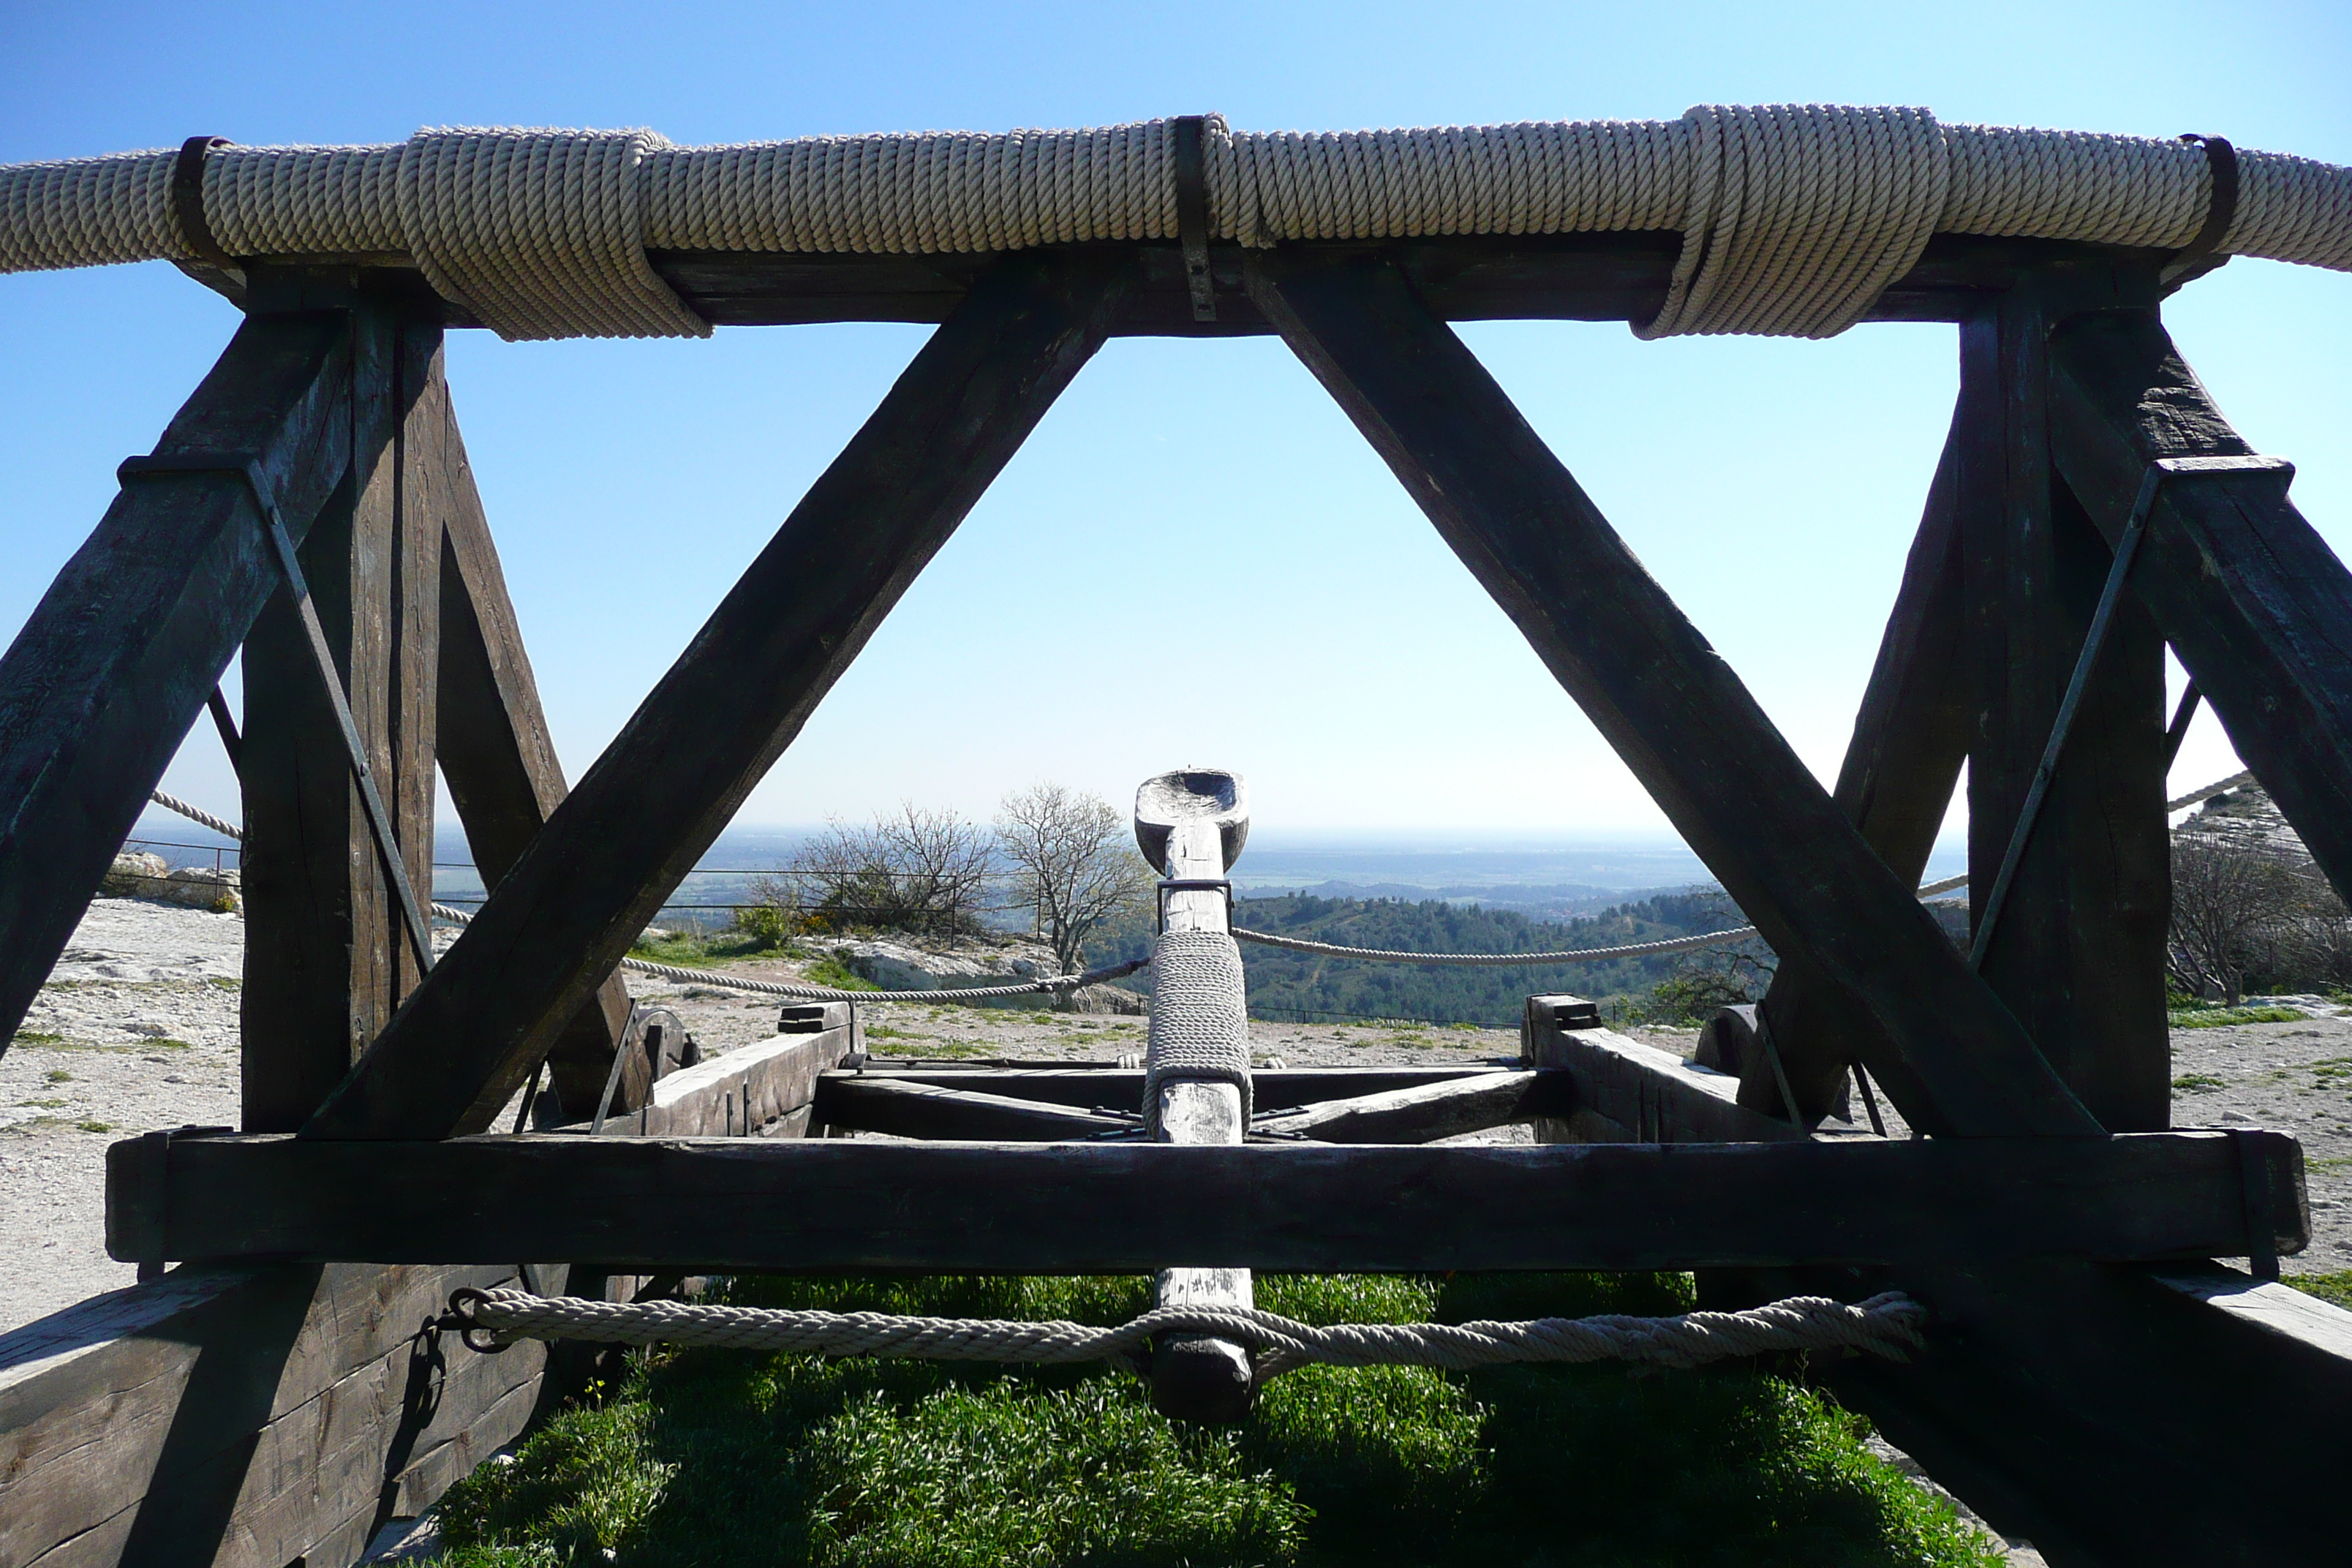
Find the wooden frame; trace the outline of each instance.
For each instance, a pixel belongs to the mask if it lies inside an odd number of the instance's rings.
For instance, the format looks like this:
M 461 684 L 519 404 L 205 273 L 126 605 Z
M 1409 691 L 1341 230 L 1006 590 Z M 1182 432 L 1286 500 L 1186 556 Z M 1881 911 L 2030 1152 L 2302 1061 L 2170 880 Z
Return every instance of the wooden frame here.
M 1969 763 L 1979 880 L 2004 842 L 2098 577 L 2153 458 L 2245 453 L 2162 333 L 2157 251 L 1939 237 L 1868 317 L 1961 325 L 1964 394 L 1837 788 L 1823 791 L 1446 325 L 1475 319 L 1644 320 L 1659 307 L 1681 242 L 1664 234 L 1210 247 L 1216 321 L 1198 321 L 1178 246 L 1108 244 L 988 258 L 653 256 L 656 270 L 711 321 L 929 321 L 941 327 L 577 790 L 559 772 L 439 367 L 442 332 L 472 324 L 394 257 L 245 268 L 246 324 L 157 449 L 224 468 L 145 476 L 126 488 L 0 663 L 0 1023 L 14 1028 L 173 749 L 241 642 L 249 659 L 246 802 L 255 858 L 244 1135 L 142 1139 L 113 1151 L 110 1232 L 122 1257 L 215 1259 L 0 1338 L 0 1557 L 87 1561 L 346 1561 L 378 1519 L 420 1504 L 520 1425 L 541 1387 L 538 1352 L 436 1362 L 404 1336 L 438 1299 L 522 1256 L 569 1258 L 601 1286 L 639 1266 L 1127 1268 L 1182 1256 L 1268 1268 L 1698 1267 L 1709 1300 L 1902 1285 L 1938 1313 L 1937 1352 L 1908 1368 L 1829 1366 L 1824 1374 L 1979 1508 L 2063 1563 L 2296 1560 L 2315 1551 L 2288 1511 L 2240 1506 L 2266 1479 L 2313 1485 L 2352 1407 L 2352 1320 L 2194 1260 L 2293 1248 L 2308 1231 L 2292 1141 L 2168 1131 L 2156 946 L 2165 893 L 2156 669 L 2168 641 L 2338 889 L 2352 891 L 2352 577 L 2291 507 L 2275 475 L 2185 476 L 2160 492 L 2116 642 L 1982 976 L 1961 962 L 1910 895 L 1964 759 Z M 603 1133 L 474 1137 L 542 1061 L 564 1118 L 585 1121 L 631 1022 L 614 963 L 1054 399 L 1108 336 L 1275 333 L 1301 355 L 1782 956 L 1745 1082 L 1696 1068 L 1531 998 L 1526 1071 L 1260 1075 L 1249 1145 L 1141 1147 L 1122 1115 L 1142 1076 L 1112 1070 L 866 1071 L 848 1011 L 664 1079 L 633 1060 Z M 298 541 L 412 881 L 429 881 L 431 766 L 442 768 L 493 894 L 429 976 L 402 950 L 367 833 L 291 651 L 255 494 L 232 467 L 252 462 Z M 1859 1060 L 1928 1140 L 1901 1144 L 1808 1132 Z M 1522 1119 L 1564 1148 L 1387 1149 Z M 827 1125 L 1024 1146 L 798 1142 Z M 696 1201 L 725 1181 L 757 1223 Z M 1171 1180 L 1197 1185 L 1185 1209 L 1145 1201 Z

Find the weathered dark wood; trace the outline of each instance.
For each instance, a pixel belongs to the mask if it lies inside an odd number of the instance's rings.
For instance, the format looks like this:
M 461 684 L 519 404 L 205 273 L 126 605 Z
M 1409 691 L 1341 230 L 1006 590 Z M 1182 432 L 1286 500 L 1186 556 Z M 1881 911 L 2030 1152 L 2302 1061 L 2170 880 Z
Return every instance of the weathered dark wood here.
M 1322 1101 L 1280 1117 L 1265 1117 L 1253 1123 L 1252 1135 L 1301 1137 L 1328 1143 L 1393 1144 L 1423 1143 L 1571 1111 L 1575 1098 L 1573 1084 L 1560 1075 L 1547 1071 L 1501 1071 Z
M 1562 1027 L 1553 1017 L 1546 997 L 1529 999 L 1527 1037 L 1529 1059 L 1538 1068 L 1565 1075 L 1573 1090 L 1545 1109 L 1536 1123 L 1539 1142 L 1665 1143 L 1805 1141 L 1805 1131 L 1780 1119 L 1739 1104 L 1740 1080 L 1600 1026 Z
M 420 449 L 417 477 L 422 500 L 441 527 L 441 643 L 438 674 L 437 758 L 482 884 L 489 889 L 505 876 L 566 794 L 566 785 L 446 384 L 436 376 L 414 423 Z M 629 996 L 617 973 L 608 974 L 558 1037 L 548 1058 L 551 1085 L 567 1117 L 593 1118 L 618 1042 L 629 1024 Z M 613 1108 L 627 1113 L 644 1105 L 653 1081 L 641 1060 L 631 1062 L 615 1091 Z
M 1971 718 L 1960 542 L 1955 498 L 1960 439 L 1958 415 L 1937 467 L 1832 798 L 1897 879 L 1916 887 L 1927 864 L 1968 754 Z M 1857 1038 L 1864 1031 L 1881 1036 L 1884 1026 L 1799 959 L 1784 957 L 1759 1009 L 1769 1029 L 1803 1122 L 1818 1121 L 1843 1100 L 1850 1062 L 1900 1060 L 1890 1041 Z M 1786 1115 L 1769 1059 L 1759 1050 L 1741 1067 L 1741 1104 L 1774 1116 Z M 1895 1096 L 1898 1106 L 1927 1098 L 1916 1081 Z
M 229 1568 L 354 1562 L 383 1517 L 421 1514 L 449 1484 L 519 1434 L 533 1407 L 545 1352 L 535 1343 L 493 1358 L 447 1346 L 423 1357 L 415 1334 L 457 1288 L 512 1282 L 512 1265 L 458 1268 L 291 1265 L 182 1269 L 0 1335 L 0 1561 L 13 1564 L 215 1563 Z
M 2170 1073 L 2164 995 L 2170 892 L 2163 756 L 2163 639 L 2139 600 L 2127 595 L 2118 604 L 1980 971 L 2085 1106 L 2111 1131 L 2155 1131 L 2169 1124 Z M 2047 334 L 2053 307 L 2030 282 L 1962 326 L 1958 507 L 1965 561 L 1969 676 L 1973 688 L 1968 818 L 1972 918 L 1980 919 L 2093 617 L 2111 562 L 2110 552 L 2056 479 L 2049 452 Z
M 708 847 L 908 586 L 1102 340 L 1120 278 L 1105 265 L 1022 258 L 1006 263 L 921 350 L 880 407 L 814 486 L 622 731 L 489 895 L 475 920 L 306 1131 L 316 1136 L 433 1136 L 485 1127 Z
M 641 1105 L 607 1119 L 604 1136 L 673 1137 L 800 1136 L 807 1130 L 822 1078 L 863 1047 L 863 1021 L 853 1025 L 848 1004 L 825 1004 L 825 1027 L 816 1032 L 780 1035 L 772 1040 L 731 1050 L 658 1079 Z M 563 1130 L 583 1133 L 584 1124 Z
M 1935 1352 L 1906 1366 L 1816 1365 L 1841 1402 L 1862 1413 L 2005 1534 L 2028 1537 L 2056 1568 L 2150 1568 L 2154 1565 L 2258 1567 L 2342 1561 L 2341 1520 L 2309 1501 L 2341 1494 L 2344 1456 L 2352 1450 L 2352 1315 L 2278 1284 L 2259 1284 L 2234 1271 L 2047 1262 L 1984 1271 L 1954 1267 L 1895 1272 L 1806 1271 L 1797 1286 L 1852 1292 L 1896 1284 L 1924 1299 L 1935 1312 Z
M 868 1066 L 859 1074 L 866 1081 L 915 1083 L 1000 1095 L 1084 1110 L 1105 1108 L 1124 1110 L 1139 1108 L 1146 1075 L 1141 1070 L 1072 1063 L 1067 1067 L 1028 1067 L 989 1068 L 921 1068 Z M 1505 1070 L 1495 1067 L 1467 1063 L 1429 1068 L 1300 1068 L 1253 1069 L 1253 1104 L 1258 1113 L 1293 1109 L 1328 1100 L 1449 1082 Z
M 250 1131 L 292 1131 L 313 1112 L 388 1020 L 420 974 L 396 897 L 378 854 L 337 721 L 295 604 L 281 584 L 254 622 L 244 659 L 247 721 L 243 767 L 243 896 L 247 931 L 241 1009 L 243 1124 Z M 405 322 L 382 301 L 365 301 L 350 313 L 354 462 L 302 546 L 304 574 L 415 889 L 429 900 L 435 805 L 434 727 L 440 553 L 436 525 L 418 500 L 417 419 L 432 420 L 423 403 L 440 378 L 440 327 Z
M 896 1268 L 930 1271 L 1090 1272 L 1150 1269 L 1174 1257 L 1261 1269 L 1346 1270 L 1670 1268 L 1845 1260 L 1911 1262 L 2076 1256 L 2122 1259 L 2244 1253 L 2248 1236 L 2241 1145 L 2267 1162 L 2275 1236 L 2284 1253 L 2308 1237 L 2299 1146 L 2281 1133 L 2179 1132 L 2104 1138 L 1948 1139 L 1783 1143 L 1404 1147 L 1318 1145 L 982 1144 L 813 1140 L 667 1140 L 488 1135 L 424 1143 L 248 1135 L 131 1141 L 109 1151 L 109 1251 L 120 1258 L 292 1256 L 469 1261 L 539 1256 L 702 1271 Z
M 1875 1075 L 1918 1086 L 1916 1125 L 1935 1133 L 2095 1133 L 2098 1127 L 1914 896 L 1872 851 L 1728 668 L 1645 571 L 1468 349 L 1417 300 L 1402 275 L 1383 265 L 1296 266 L 1271 259 L 1254 274 L 1254 292 L 1290 344 L 1345 410 L 1779 954 L 1799 957 L 1877 1020 L 1889 1051 L 1866 1063 Z
M 835 1072 L 818 1080 L 812 1120 L 826 1127 L 919 1139 L 1037 1142 L 1084 1140 L 1108 1134 L 1140 1131 L 1139 1121 L 998 1094 Z
M 2234 747 L 2287 816 L 2339 893 L 2352 893 L 2352 575 L 2287 498 L 2276 475 L 2206 476 L 2169 480 L 2152 512 L 2132 580 L 2134 591 L 2220 718 Z M 2223 418 L 2150 310 L 2081 315 L 2051 337 L 2053 447 L 2060 472 L 2109 542 L 2118 538 L 2148 462 L 2165 457 L 2246 454 L 2252 450 Z
M 178 474 L 131 479 L 46 594 L 0 662 L 0 1051 L 14 1033 L 153 788 L 278 578 L 259 513 L 242 479 L 227 475 Z M 158 454 L 252 452 L 275 489 L 289 531 L 299 538 L 341 478 L 349 460 L 349 348 L 341 317 L 248 321 L 163 436 Z

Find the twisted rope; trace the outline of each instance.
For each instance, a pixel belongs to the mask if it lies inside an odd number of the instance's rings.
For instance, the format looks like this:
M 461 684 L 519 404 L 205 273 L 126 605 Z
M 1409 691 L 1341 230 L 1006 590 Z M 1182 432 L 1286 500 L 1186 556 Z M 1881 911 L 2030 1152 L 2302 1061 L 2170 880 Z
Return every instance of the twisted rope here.
M 1610 947 L 1521 953 L 1481 954 L 1423 952 L 1350 947 L 1237 928 L 1232 933 L 1237 940 L 1314 954 L 1367 961 L 1465 966 L 1513 967 L 1555 963 L 1593 962 L 1695 950 L 1738 942 L 1759 934 L 1753 924 L 1697 935 Z M 1922 899 L 1965 886 L 1969 879 L 1963 874 L 1924 885 L 1916 890 Z
M 1696 105 L 1677 121 L 1564 121 L 1313 133 L 1236 132 L 1212 115 L 1202 142 L 1211 236 L 1253 247 L 1296 240 L 1676 230 L 1684 241 L 1664 308 L 1638 332 L 1834 334 L 1858 318 L 1937 232 L 2182 248 L 2211 211 L 2211 170 L 2201 149 L 2176 141 L 1941 122 L 1918 107 Z M 436 288 L 509 339 L 596 335 L 706 335 L 709 329 L 653 270 L 646 250 L 850 254 L 982 253 L 1058 244 L 1179 238 L 1171 121 L 1157 120 L 1080 130 L 883 134 L 677 149 L 652 132 L 425 129 L 401 144 L 218 148 L 203 163 L 207 226 L 232 256 L 415 263 Z M 171 205 L 173 150 L 0 167 L 0 272 L 199 256 Z M 2352 168 L 2241 149 L 2239 203 L 2217 250 L 2352 271 Z
M 665 1301 L 618 1303 L 568 1297 L 541 1297 L 510 1289 L 458 1291 L 444 1326 L 487 1334 L 494 1347 L 522 1338 L 774 1351 L 813 1354 L 1063 1364 L 1106 1360 L 1139 1370 L 1152 1338 L 1162 1333 L 1207 1333 L 1252 1347 L 1260 1380 L 1316 1362 L 1341 1366 L 1424 1365 L 1456 1371 L 1508 1363 L 1620 1361 L 1676 1368 L 1766 1353 L 1849 1349 L 1899 1361 L 1924 1345 L 1925 1308 L 1897 1291 L 1853 1304 L 1802 1296 L 1738 1312 L 1696 1312 L 1655 1319 L 1617 1315 L 1504 1322 L 1309 1325 L 1269 1312 L 1245 1309 L 1160 1308 L 1109 1329 L 1057 1321 L 1035 1322 L 755 1309 Z
M 240 828 L 192 805 L 157 789 L 151 792 L 151 801 L 211 830 L 241 843 L 244 835 Z

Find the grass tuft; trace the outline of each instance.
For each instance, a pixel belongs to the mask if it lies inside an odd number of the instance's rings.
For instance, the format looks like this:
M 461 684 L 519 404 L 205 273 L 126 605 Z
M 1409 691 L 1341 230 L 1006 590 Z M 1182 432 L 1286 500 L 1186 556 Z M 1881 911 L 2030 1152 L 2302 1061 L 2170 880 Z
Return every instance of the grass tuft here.
M 2254 1007 L 2194 1007 L 2175 1009 L 2168 1014 L 2169 1026 L 2176 1029 L 2193 1029 L 2253 1024 L 2305 1021 L 2308 1015 L 2295 1008 L 2269 1005 Z
M 2283 1282 L 2299 1290 L 2339 1307 L 2352 1310 L 2352 1269 L 2325 1274 L 2291 1276 L 2284 1278 Z

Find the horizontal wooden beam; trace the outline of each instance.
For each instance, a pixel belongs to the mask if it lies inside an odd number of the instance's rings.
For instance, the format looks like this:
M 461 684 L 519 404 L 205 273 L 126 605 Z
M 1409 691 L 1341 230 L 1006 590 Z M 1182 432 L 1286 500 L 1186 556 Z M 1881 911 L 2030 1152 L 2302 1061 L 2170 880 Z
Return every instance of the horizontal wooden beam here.
M 1682 243 L 1678 233 L 1657 231 L 1532 237 L 1457 236 L 1403 240 L 1293 243 L 1286 251 L 1380 255 L 1396 261 L 1446 321 L 1507 320 L 1649 321 L 1661 308 Z M 945 321 L 1001 253 L 913 256 L 658 251 L 649 254 L 654 268 L 705 319 L 721 325 L 776 325 L 863 321 L 934 323 Z M 1978 300 L 2010 288 L 2029 272 L 2053 268 L 2096 274 L 2149 269 L 2170 253 L 2101 245 L 1947 235 L 1935 237 L 1913 268 L 1891 284 L 1864 317 L 1871 321 L 1958 321 Z M 1139 284 L 1111 329 L 1114 335 L 1223 336 L 1268 334 L 1274 330 L 1243 290 L 1243 247 L 1222 244 L 1210 247 L 1218 312 L 1213 321 L 1195 321 L 1181 248 L 1172 243 L 1118 246 L 1136 256 Z M 384 253 L 330 258 L 262 260 L 253 264 L 247 300 L 257 304 L 341 298 L 355 270 L 378 287 L 407 285 L 431 300 L 408 257 Z M 463 305 L 442 301 L 443 321 L 452 328 L 480 325 Z
M 1570 1111 L 1576 1100 L 1575 1085 L 1564 1075 L 1540 1071 L 1499 1071 L 1322 1101 L 1281 1116 L 1265 1118 L 1253 1123 L 1252 1134 L 1309 1139 L 1327 1143 L 1386 1144 L 1423 1143 Z
M 534 1343 L 497 1357 L 420 1355 L 417 1327 L 443 1309 L 453 1289 L 514 1283 L 512 1264 L 461 1268 L 287 1265 L 185 1268 L 148 1283 L 104 1294 L 0 1336 L 0 1563 L 11 1564 L 343 1564 L 358 1560 L 384 1516 L 421 1514 L 448 1486 L 519 1435 L 535 1406 L 546 1349 Z M 539 1289 L 562 1289 L 561 1268 L 538 1272 Z
M 918 1083 L 1011 1097 L 1085 1110 L 1139 1108 L 1146 1073 L 1139 1069 L 1073 1064 L 1066 1068 L 917 1068 L 867 1066 L 859 1076 L 866 1081 Z M 1490 1065 L 1468 1064 L 1423 1068 L 1300 1068 L 1253 1069 L 1253 1104 L 1257 1112 L 1294 1109 L 1329 1100 L 1388 1092 L 1508 1070 Z
M 666 1137 L 798 1136 L 806 1131 L 821 1077 L 860 1048 L 864 1029 L 846 1003 L 822 1004 L 821 1030 L 778 1037 L 714 1057 L 656 1080 L 643 1106 L 606 1120 L 604 1136 Z M 586 1131 L 585 1124 L 563 1131 Z
M 1696 1065 L 1602 1027 L 1562 1027 L 1550 997 L 1529 998 L 1527 1028 L 1528 1052 L 1536 1067 L 1560 1071 L 1573 1083 L 1574 1092 L 1567 1108 L 1549 1111 L 1538 1125 L 1540 1135 L 1570 1142 L 1805 1142 L 1805 1129 L 1738 1103 L 1740 1079 Z
M 2128 1136 L 1748 1144 L 1371 1147 L 1285 1143 L 1231 1146 L 1039 1145 L 485 1136 L 426 1142 L 155 1134 L 109 1151 L 109 1251 L 121 1259 L 289 1257 L 460 1262 L 536 1257 L 704 1271 L 866 1268 L 1067 1273 L 1143 1271 L 1182 1258 L 1208 1266 L 1305 1270 L 1643 1269 L 1843 1260 L 1959 1262 L 2041 1257 L 2180 1258 L 2248 1251 L 2247 1158 L 2253 1160 L 2280 1251 L 2298 1249 L 2308 1236 L 2299 1145 L 2282 1134 L 2197 1132 Z
M 1080 1140 L 1140 1131 L 1139 1120 L 1106 1115 L 1007 1095 L 848 1073 L 827 1074 L 817 1083 L 813 1120 L 826 1127 L 917 1139 L 956 1139 L 1024 1142 Z

